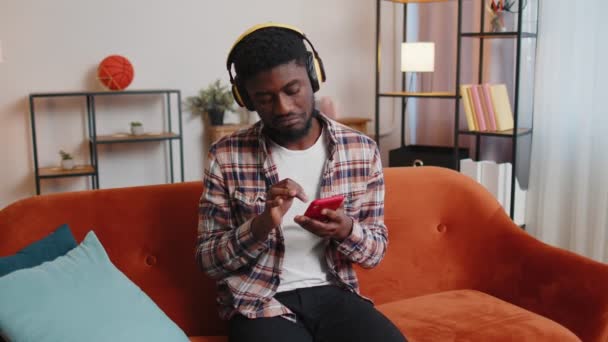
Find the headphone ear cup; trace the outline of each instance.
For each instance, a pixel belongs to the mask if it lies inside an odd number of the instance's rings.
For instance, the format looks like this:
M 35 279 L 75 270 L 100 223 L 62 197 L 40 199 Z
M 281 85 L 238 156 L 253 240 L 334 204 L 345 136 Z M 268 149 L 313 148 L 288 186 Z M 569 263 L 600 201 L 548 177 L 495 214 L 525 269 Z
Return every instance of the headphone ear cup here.
M 233 96 L 235 100 L 241 107 L 245 107 L 246 108 L 250 111 L 255 111 L 255 110 L 252 103 L 249 98 L 246 91 L 240 82 L 239 83 L 238 77 L 236 77 L 233 84 L 232 89 Z
M 315 55 L 314 60 L 315 69 L 318 80 L 320 80 L 320 83 L 324 83 L 326 80 L 326 76 L 322 60 L 321 59 L 318 55 Z
M 313 92 L 317 92 L 320 88 L 319 80 L 319 75 L 317 71 L 316 60 L 315 62 L 314 57 L 311 52 L 307 52 L 306 61 L 306 65 L 308 76 L 311 82 Z
M 234 99 L 236 102 L 240 107 L 244 107 L 244 104 L 241 97 L 236 85 L 233 84 L 231 90 L 232 88 L 232 92 Z

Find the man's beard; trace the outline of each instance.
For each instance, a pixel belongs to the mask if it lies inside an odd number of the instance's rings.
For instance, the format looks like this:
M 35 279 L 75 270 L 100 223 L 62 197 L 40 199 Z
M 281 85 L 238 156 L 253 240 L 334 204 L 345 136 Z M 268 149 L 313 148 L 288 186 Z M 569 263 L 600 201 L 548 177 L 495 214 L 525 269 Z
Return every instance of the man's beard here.
M 316 109 L 314 107 L 314 95 L 312 101 L 312 112 L 306 121 L 303 127 L 298 129 L 281 130 L 269 125 L 265 125 L 264 130 L 265 134 L 274 140 L 278 142 L 287 143 L 295 142 L 306 136 L 310 132 L 312 125 L 313 119 L 316 119 L 317 115 Z M 298 114 L 296 113 L 289 113 L 288 116 L 295 115 L 301 116 L 307 114 L 303 113 Z

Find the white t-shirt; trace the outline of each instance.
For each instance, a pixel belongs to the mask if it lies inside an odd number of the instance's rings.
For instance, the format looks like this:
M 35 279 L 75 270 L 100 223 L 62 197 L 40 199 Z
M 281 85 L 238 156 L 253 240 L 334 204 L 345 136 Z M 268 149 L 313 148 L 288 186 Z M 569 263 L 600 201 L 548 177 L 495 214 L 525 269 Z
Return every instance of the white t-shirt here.
M 330 283 L 325 256 L 325 251 L 328 241 L 318 237 L 294 222 L 294 216 L 303 214 L 308 206 L 309 202 L 305 203 L 296 197 L 289 211 L 284 215 L 281 227 L 285 242 L 285 254 L 283 260 L 279 284 L 277 292 L 282 292 L 299 288 L 326 285 Z M 319 197 L 323 171 L 328 155 L 325 135 L 321 134 L 315 144 L 306 150 L 289 150 L 273 142 L 270 143 L 271 155 L 276 166 L 280 180 L 289 178 L 298 183 L 304 189 L 309 201 Z

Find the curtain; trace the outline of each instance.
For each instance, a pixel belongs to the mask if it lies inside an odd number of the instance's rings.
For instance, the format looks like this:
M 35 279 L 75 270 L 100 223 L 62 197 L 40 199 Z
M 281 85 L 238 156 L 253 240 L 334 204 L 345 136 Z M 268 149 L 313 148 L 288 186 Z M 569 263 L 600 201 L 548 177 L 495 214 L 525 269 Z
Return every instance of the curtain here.
M 561 0 L 545 0 L 540 3 L 536 71 L 534 91 L 534 127 L 530 184 L 526 214 L 527 228 L 530 233 L 543 241 L 604 262 L 608 262 L 608 104 L 608 3 L 604 0 L 588 0 L 577 2 Z

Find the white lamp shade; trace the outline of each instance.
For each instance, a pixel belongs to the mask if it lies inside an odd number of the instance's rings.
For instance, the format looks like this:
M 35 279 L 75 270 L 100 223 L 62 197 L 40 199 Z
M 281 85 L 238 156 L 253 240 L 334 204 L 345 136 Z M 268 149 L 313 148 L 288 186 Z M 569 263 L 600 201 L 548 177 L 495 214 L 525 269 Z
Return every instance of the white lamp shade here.
M 401 70 L 404 72 L 434 72 L 435 50 L 435 44 L 432 42 L 402 42 L 401 57 Z

